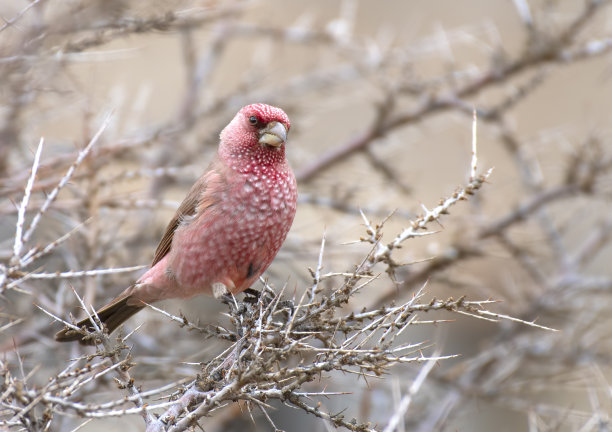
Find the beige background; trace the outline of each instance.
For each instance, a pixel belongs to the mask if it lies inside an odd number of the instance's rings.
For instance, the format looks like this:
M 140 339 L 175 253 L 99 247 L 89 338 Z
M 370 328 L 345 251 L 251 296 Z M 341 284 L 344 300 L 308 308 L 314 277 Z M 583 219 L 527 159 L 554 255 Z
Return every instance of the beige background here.
M 104 179 L 144 167 L 176 168 L 176 175 L 161 182 L 147 177 L 111 182 L 101 195 L 130 205 L 101 205 L 92 224 L 107 240 L 119 242 L 100 263 L 111 266 L 146 265 L 165 224 L 193 181 L 203 171 L 215 150 L 217 133 L 243 104 L 257 101 L 272 102 L 286 109 L 293 121 L 287 155 L 296 173 L 325 153 L 364 131 L 375 116 L 374 102 L 382 100 L 381 84 L 395 80 L 410 82 L 437 79 L 453 69 L 469 74 L 486 69 L 500 48 L 512 59 L 521 54 L 527 37 L 512 0 L 348 2 L 324 1 L 254 1 L 236 21 L 271 28 L 300 27 L 323 32 L 339 25 L 339 17 L 353 17 L 349 45 L 402 53 L 394 58 L 406 63 L 367 73 L 367 78 L 333 79 L 328 86 L 295 91 L 298 80 L 313 84 L 312 72 L 332 74 L 355 63 L 360 56 L 336 42 L 291 43 L 278 38 L 253 35 L 233 38 L 215 60 L 210 74 L 196 96 L 194 127 L 177 137 L 157 138 L 100 169 Z M 469 113 L 456 110 L 435 114 L 372 143 L 369 149 L 395 173 L 399 186 L 378 172 L 362 154 L 352 155 L 311 181 L 298 183 L 302 200 L 287 243 L 267 273 L 274 285 L 299 290 L 311 283 L 306 268 L 316 266 L 322 232 L 327 236 L 325 271 L 348 271 L 370 247 L 354 241 L 365 234 L 362 221 L 355 209 L 362 208 L 376 222 L 395 209 L 399 212 L 386 223 L 386 239 L 391 240 L 424 205 L 431 208 L 465 182 L 469 173 L 472 119 Z M 23 77 L 41 92 L 20 116 L 19 149 L 10 149 L 7 173 L 17 180 L 4 186 L 17 187 L 31 164 L 32 152 L 41 135 L 46 139 L 42 165 L 59 155 L 71 154 L 89 136 L 107 111 L 112 110 L 114 118 L 101 146 L 137 138 L 181 118 L 186 94 L 185 34 L 163 31 L 119 38 L 86 51 L 41 60 Z M 530 156 L 537 158 L 544 186 L 558 183 L 573 152 L 591 136 L 601 140 L 605 155 L 610 153 L 610 114 L 612 107 L 609 55 L 569 65 L 553 64 L 528 71 L 465 101 L 478 108 L 493 106 L 540 72 L 546 79 L 506 113 L 505 119 Z M 429 228 L 437 234 L 408 242 L 398 257 L 405 262 L 422 261 L 443 252 L 448 244 L 469 234 L 470 228 L 503 216 L 528 198 L 515 164 L 502 145 L 497 124 L 481 120 L 478 127 L 479 169 L 496 169 L 479 197 L 455 207 L 451 214 Z M 492 245 L 485 258 L 461 263 L 441 280 L 430 280 L 425 299 L 462 296 L 503 299 L 500 312 L 520 314 L 540 291 L 503 249 Z M 364 382 L 353 376 L 336 375 L 327 390 L 354 391 L 352 396 L 325 400 L 324 408 L 384 425 L 392 411 L 395 391 L 405 392 L 415 372 L 398 366 L 385 380 Z M 461 358 L 440 363 L 440 374 L 492 344 L 503 333 L 497 325 L 463 317 L 451 325 L 420 326 L 406 333 L 406 340 L 429 340 Z M 463 399 L 447 422 L 435 430 L 506 431 L 528 430 L 529 408 L 510 401 L 491 401 L 458 394 Z M 599 185 L 602 195 L 551 205 L 551 219 L 562 228 L 562 243 L 572 252 L 610 211 L 609 179 Z M 129 4 L 120 1 L 84 6 L 66 25 L 106 22 L 122 16 L 161 14 L 163 9 L 220 8 L 223 2 L 154 2 Z M 560 410 L 594 412 L 586 397 L 593 391 L 578 373 L 576 386 L 552 379 L 549 388 L 538 389 L 530 400 Z M 551 34 L 582 8 L 582 2 L 557 2 L 529 1 L 535 16 Z M 127 323 L 131 330 L 144 323 L 139 332 L 144 345 L 163 347 L 166 322 L 160 315 L 147 311 Z M 512 229 L 513 239 L 534 252 L 543 271 L 554 269 L 549 250 L 539 249 L 546 239 L 528 223 Z M 186 302 L 168 302 L 162 306 L 201 320 L 213 319 L 225 308 L 205 297 Z M 326 430 L 321 422 L 290 409 L 281 409 L 274 414 L 278 427 L 291 431 Z M 447 400 L 455 391 L 434 379 L 415 403 L 414 410 Z M 192 340 L 173 340 L 173 349 L 185 361 L 204 361 L 211 347 L 194 347 Z M 580 36 L 584 40 L 610 35 L 611 10 L 607 7 Z M 217 28 L 213 25 L 193 31 L 190 42 L 197 59 L 204 55 Z M 354 310 L 370 304 L 380 293 L 395 289 L 384 278 L 355 298 Z M 2 249 L 10 250 L 15 218 L 7 199 L 1 217 Z M 609 277 L 610 245 L 584 268 L 589 275 Z M 81 430 L 99 430 L 120 425 L 137 430 L 143 426 L 140 417 L 93 422 Z M 25 17 L 23 24 L 66 16 L 58 3 Z M 114 292 L 89 292 L 79 279 L 70 283 L 86 293 L 88 301 L 98 304 L 118 292 L 129 276 L 124 276 Z M 54 217 L 45 224 L 48 239 L 60 235 L 71 224 Z M 206 430 L 219 430 L 221 419 L 236 416 L 235 407 L 201 423 Z M 155 360 L 152 351 L 135 347 L 144 377 Z M 309 196 L 344 204 L 353 210 L 340 211 L 306 202 Z M 586 421 L 584 415 L 571 415 L 557 430 L 575 430 Z M 48 344 L 50 358 L 69 358 L 71 348 Z M 0 3 L 2 16 L 13 16 L 24 4 Z M 72 196 L 79 196 L 77 180 L 61 196 L 68 207 Z M 18 27 L 2 32 L 6 44 L 23 36 Z M 601 369 L 611 382 L 608 360 L 596 359 L 591 365 Z M 416 97 L 398 100 L 399 111 L 415 106 Z M 6 114 L 11 93 L 6 86 L 0 99 Z M 602 338 L 602 352 L 610 354 L 608 337 Z M 25 311 L 31 302 L 10 298 Z M 598 402 L 606 409 L 612 406 L 609 395 Z M 546 324 L 555 326 L 562 317 L 548 317 Z M 611 305 L 609 292 L 600 305 Z M 60 33 L 54 43 L 65 43 Z M 57 366 L 49 361 L 49 373 Z

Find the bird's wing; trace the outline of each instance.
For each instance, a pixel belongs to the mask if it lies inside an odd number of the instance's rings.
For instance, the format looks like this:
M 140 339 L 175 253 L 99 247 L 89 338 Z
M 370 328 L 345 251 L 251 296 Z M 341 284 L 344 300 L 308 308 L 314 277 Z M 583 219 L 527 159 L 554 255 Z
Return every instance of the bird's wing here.
M 176 212 L 174 216 L 170 221 L 162 238 L 157 247 L 151 267 L 154 266 L 167 255 L 171 248 L 172 240 L 177 229 L 184 221 L 197 216 L 207 209 L 215 205 L 218 200 L 218 194 L 212 193 L 211 189 L 216 189 L 216 185 L 219 181 L 220 174 L 215 160 L 211 165 L 205 174 L 196 181 Z

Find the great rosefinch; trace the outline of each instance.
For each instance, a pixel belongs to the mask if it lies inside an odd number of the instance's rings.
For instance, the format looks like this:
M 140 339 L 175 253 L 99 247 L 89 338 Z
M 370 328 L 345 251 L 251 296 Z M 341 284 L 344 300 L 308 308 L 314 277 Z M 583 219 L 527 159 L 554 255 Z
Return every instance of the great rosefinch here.
M 243 107 L 221 133 L 218 154 L 205 173 L 195 183 L 170 222 L 157 248 L 151 267 L 136 283 L 125 290 L 96 313 L 110 333 L 149 303 L 171 298 L 186 298 L 203 292 L 218 297 L 228 292 L 236 294 L 250 287 L 271 263 L 282 244 L 292 224 L 296 210 L 297 192 L 295 177 L 285 157 L 285 144 L 290 125 L 289 119 L 282 109 L 263 104 L 255 104 Z M 66 328 L 56 334 L 56 340 L 86 343 L 81 332 Z M 93 328 L 88 318 L 76 324 L 80 327 Z

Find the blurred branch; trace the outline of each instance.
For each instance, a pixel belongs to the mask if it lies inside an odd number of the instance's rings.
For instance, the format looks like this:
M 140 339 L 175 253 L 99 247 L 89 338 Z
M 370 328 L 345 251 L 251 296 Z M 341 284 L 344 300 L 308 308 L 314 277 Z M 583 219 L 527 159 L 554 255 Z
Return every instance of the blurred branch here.
M 362 133 L 347 142 L 332 149 L 301 169 L 296 174 L 298 181 L 308 182 L 315 176 L 356 152 L 363 150 L 376 140 L 387 135 L 396 129 L 422 121 L 430 115 L 453 109 L 461 111 L 471 111 L 466 98 L 476 95 L 495 85 L 502 84 L 518 74 L 530 69 L 534 69 L 548 63 L 580 61 L 588 57 L 577 55 L 569 55 L 570 49 L 567 45 L 573 42 L 576 35 L 593 17 L 596 11 L 608 2 L 597 0 L 586 1 L 586 6 L 580 14 L 554 37 L 542 38 L 535 44 L 531 41 L 522 55 L 512 61 L 507 60 L 502 64 L 494 64 L 487 70 L 478 74 L 463 84 L 444 93 L 437 90 L 422 95 L 414 108 L 404 113 L 387 113 L 383 116 L 384 107 L 379 107 L 379 114 L 374 122 Z M 610 44 L 595 43 L 598 48 L 590 51 L 589 58 L 607 53 L 612 48 Z M 500 115 L 500 108 L 509 107 L 513 104 L 503 104 L 488 114 Z M 531 47 L 538 47 L 534 51 Z
M 601 74 L 612 43 L 606 23 L 609 1 L 587 0 L 581 3 L 513 1 L 515 19 L 499 30 L 494 18 L 470 14 L 470 22 L 449 30 L 436 21 L 433 35 L 420 36 L 420 26 L 393 27 L 395 8 L 413 8 L 398 1 L 370 16 L 371 4 L 349 0 L 317 9 L 308 4 L 269 7 L 268 2 L 169 2 L 148 7 L 129 0 L 67 3 L 35 0 L 11 11 L 0 28 L 0 88 L 6 102 L 0 116 L 0 333 L 6 342 L 0 344 L 0 430 L 76 430 L 90 420 L 93 427 L 106 428 L 106 419 L 139 415 L 148 431 L 280 429 L 284 423 L 307 431 L 319 427 L 357 431 L 442 431 L 462 425 L 477 431 L 482 412 L 509 413 L 534 430 L 588 430 L 609 425 L 610 317 L 612 279 L 606 271 L 612 234 L 609 206 L 612 160 L 606 123 L 586 117 L 598 130 L 585 133 L 584 117 L 569 118 L 560 128 L 544 129 L 559 102 L 590 114 L 596 98 L 580 87 L 587 70 Z M 109 337 L 90 306 L 131 283 L 163 229 L 164 213 L 177 208 L 179 197 L 212 156 L 220 128 L 237 108 L 257 100 L 285 107 L 292 119 L 292 164 L 299 169 L 299 213 L 289 239 L 262 283 L 262 294 L 226 299 L 226 315 L 210 300 L 203 309 L 195 302 L 147 306 L 145 331 L 130 322 L 125 333 Z M 88 315 L 96 330 L 87 334 L 96 349 L 54 344 L 50 321 L 79 331 L 69 311 Z M 450 130 L 430 162 L 408 149 L 410 126 Z M 550 98 L 550 78 L 565 77 L 571 67 L 571 80 L 554 84 L 576 87 L 569 100 L 541 100 L 539 88 Z M 460 167 L 443 152 L 457 146 L 473 158 Z M 160 70 L 140 69 L 136 62 L 149 53 Z M 106 112 L 109 101 L 118 109 L 99 126 L 95 113 Z M 158 89 L 158 75 L 178 94 L 174 99 Z M 181 49 L 177 68 L 168 67 L 168 50 Z M 473 115 L 471 147 L 463 137 L 468 115 Z M 604 79 L 594 91 L 609 89 Z M 448 193 L 448 183 L 462 185 Z M 512 41 L 523 41 L 517 52 Z

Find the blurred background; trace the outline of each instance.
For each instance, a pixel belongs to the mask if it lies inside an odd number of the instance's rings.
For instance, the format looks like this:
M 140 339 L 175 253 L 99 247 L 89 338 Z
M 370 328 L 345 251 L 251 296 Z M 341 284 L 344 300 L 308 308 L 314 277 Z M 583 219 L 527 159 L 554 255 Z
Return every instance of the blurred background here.
M 478 172 L 495 169 L 480 191 L 428 226 L 429 235 L 407 241 L 394 254 L 394 274 L 383 261 L 372 269 L 379 276 L 345 307 L 354 311 L 404 301 L 420 291 L 424 304 L 435 298 L 496 299 L 491 310 L 560 330 L 552 332 L 508 321 L 490 322 L 448 311 L 418 315 L 423 324 L 411 326 L 402 337 L 456 358 L 438 362 L 419 391 L 397 431 L 604 431 L 612 428 L 612 318 L 611 111 L 612 8 L 608 1 L 545 0 L 309 1 L 11 1 L 0 1 L 0 293 L 0 329 L 4 374 L 27 375 L 30 385 L 37 388 L 62 370 L 70 359 L 91 348 L 56 344 L 52 335 L 62 327 L 36 305 L 64 319 L 83 316 L 72 288 L 89 304 L 101 305 L 134 281 L 143 270 L 52 277 L 53 273 L 147 266 L 167 223 L 196 178 L 204 171 L 217 148 L 219 132 L 243 105 L 260 101 L 284 108 L 292 122 L 287 154 L 297 177 L 300 196 L 297 216 L 285 245 L 266 274 L 270 284 L 292 298 L 313 284 L 308 268 L 316 268 L 322 236 L 326 238 L 323 272 L 351 272 L 373 246 L 359 239 L 366 236 L 361 210 L 373 223 L 383 223 L 384 242 L 390 242 L 427 208 L 431 209 L 469 181 L 472 156 L 472 114 L 478 113 Z M 222 352 L 221 344 L 201 339 L 148 309 L 127 322 L 125 333 L 138 329 L 130 340 L 134 379 L 146 390 L 199 373 L 199 365 Z M 397 365 L 385 377 L 368 379 L 334 372 L 304 387 L 351 393 L 322 400 L 322 410 L 345 413 L 382 431 L 420 369 Z M 41 136 L 45 140 L 26 215 L 26 228 L 103 122 L 110 119 L 99 140 L 44 213 L 20 255 L 14 250 L 18 211 Z M 199 421 L 205 431 L 273 430 L 260 413 L 234 403 Z M 158 306 L 196 322 L 223 322 L 224 304 L 199 296 L 191 301 L 164 302 Z M 272 415 L 277 427 L 289 431 L 333 430 L 332 425 L 276 402 Z M 144 429 L 140 416 L 95 418 L 79 430 L 95 431 L 120 425 L 130 430 Z M 85 421 L 75 413 L 50 408 L 50 430 L 72 430 Z M 82 398 L 99 403 L 120 397 L 111 378 L 104 378 Z M 22 266 L 19 260 L 31 247 L 51 250 Z M 9 399 L 2 399 L 1 415 L 12 418 Z M 49 276 L 23 278 L 31 272 Z

